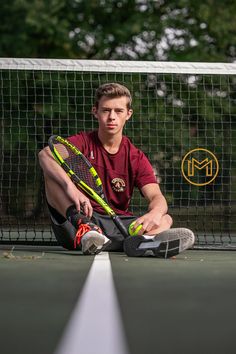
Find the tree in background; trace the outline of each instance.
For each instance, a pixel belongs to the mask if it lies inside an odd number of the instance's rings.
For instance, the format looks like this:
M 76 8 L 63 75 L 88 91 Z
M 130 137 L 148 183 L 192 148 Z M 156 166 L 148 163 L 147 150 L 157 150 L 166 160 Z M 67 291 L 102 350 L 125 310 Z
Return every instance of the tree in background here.
M 199 1 L 191 0 L 101 0 L 10 0 L 1 4 L 0 21 L 0 57 L 36 57 L 41 58 L 116 59 L 197 61 L 225 61 L 232 62 L 236 56 L 236 22 L 234 16 L 236 12 L 236 2 L 228 0 L 224 1 L 214 0 Z

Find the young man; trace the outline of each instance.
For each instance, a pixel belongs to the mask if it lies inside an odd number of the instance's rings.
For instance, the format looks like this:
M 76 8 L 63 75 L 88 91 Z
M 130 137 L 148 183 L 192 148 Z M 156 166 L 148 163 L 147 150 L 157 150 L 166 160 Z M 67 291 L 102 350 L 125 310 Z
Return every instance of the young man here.
M 109 83 L 100 86 L 96 91 L 95 104 L 92 110 L 94 116 L 98 121 L 99 126 L 98 131 L 88 132 L 83 132 L 68 138 L 90 161 L 95 168 L 103 183 L 104 190 L 110 205 L 121 218 L 127 227 L 136 219 L 133 229 L 142 224 L 139 236 L 124 238 L 113 223 L 109 216 L 105 215 L 103 209 L 79 190 L 71 181 L 64 171 L 53 158 L 48 147 L 39 152 L 39 161 L 44 173 L 46 195 L 53 228 L 56 238 L 62 246 L 68 249 L 77 249 L 81 247 L 84 254 L 94 254 L 104 250 L 124 250 L 129 256 L 141 256 L 150 255 L 166 258 L 177 254 L 193 245 L 194 237 L 192 231 L 183 228 L 171 229 L 172 219 L 167 212 L 167 204 L 158 184 L 151 165 L 144 153 L 135 147 L 127 137 L 123 136 L 123 129 L 126 123 L 131 117 L 133 112 L 131 106 L 132 99 L 129 90 L 122 85 L 115 83 Z M 128 210 L 134 187 L 137 187 L 148 202 L 148 210 L 143 216 L 135 217 Z

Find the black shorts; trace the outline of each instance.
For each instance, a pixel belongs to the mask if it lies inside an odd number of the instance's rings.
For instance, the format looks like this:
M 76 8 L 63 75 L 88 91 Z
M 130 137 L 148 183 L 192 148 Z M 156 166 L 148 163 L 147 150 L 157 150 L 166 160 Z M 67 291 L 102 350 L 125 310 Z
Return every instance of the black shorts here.
M 51 220 L 52 228 L 56 238 L 59 244 L 65 248 L 70 250 L 74 249 L 74 238 L 77 231 L 71 223 L 61 215 L 58 211 L 48 204 L 49 211 Z M 123 251 L 123 245 L 124 237 L 108 215 L 104 215 L 94 212 L 92 216 L 91 221 L 102 229 L 104 234 L 112 241 L 107 250 L 110 251 Z M 120 215 L 121 220 L 128 229 L 129 225 L 138 218 L 135 216 L 126 216 Z

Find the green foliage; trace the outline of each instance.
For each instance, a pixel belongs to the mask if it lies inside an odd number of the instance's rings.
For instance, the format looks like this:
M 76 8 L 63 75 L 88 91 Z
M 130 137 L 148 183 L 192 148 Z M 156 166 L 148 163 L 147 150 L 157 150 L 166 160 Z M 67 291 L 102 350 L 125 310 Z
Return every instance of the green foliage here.
M 1 4 L 0 25 L 0 31 L 1 35 L 0 44 L 0 50 L 1 56 L 10 57 L 54 57 L 73 56 L 71 49 L 71 44 L 69 40 L 70 22 L 72 9 L 68 5 L 66 0 L 56 0 L 46 1 L 36 0 L 32 1 L 28 0 L 10 0 Z
M 236 10 L 236 3 L 232 1 L 207 0 L 203 2 L 188 0 L 153 1 L 127 0 L 95 0 L 91 1 L 81 0 L 10 0 L 1 4 L 0 21 L 0 55 L 6 57 L 18 57 L 112 59 L 161 60 L 194 61 L 233 61 L 236 56 L 236 23 L 234 17 Z

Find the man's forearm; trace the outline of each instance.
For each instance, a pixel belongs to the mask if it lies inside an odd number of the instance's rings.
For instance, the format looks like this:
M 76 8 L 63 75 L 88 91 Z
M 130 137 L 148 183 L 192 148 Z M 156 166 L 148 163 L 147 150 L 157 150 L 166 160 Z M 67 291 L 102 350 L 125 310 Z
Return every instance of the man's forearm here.
M 150 201 L 149 202 L 148 208 L 149 212 L 154 212 L 159 213 L 163 215 L 165 215 L 167 213 L 168 209 L 167 203 L 165 197 L 162 195 L 156 195 L 158 196 L 154 196 L 152 200 Z

